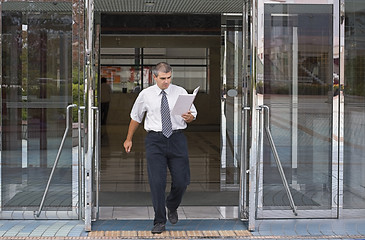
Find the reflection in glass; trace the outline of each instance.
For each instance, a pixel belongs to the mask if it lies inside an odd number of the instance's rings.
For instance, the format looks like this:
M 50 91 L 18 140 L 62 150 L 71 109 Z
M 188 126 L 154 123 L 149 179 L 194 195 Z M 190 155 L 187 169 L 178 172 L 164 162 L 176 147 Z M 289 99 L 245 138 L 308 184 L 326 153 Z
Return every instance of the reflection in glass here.
M 332 7 L 328 5 L 311 5 L 265 4 L 264 43 L 264 81 L 258 83 L 258 90 L 260 94 L 264 94 L 264 104 L 270 107 L 270 128 L 295 204 L 298 209 L 327 209 L 331 208 L 332 174 L 331 138 L 332 128 L 332 86 L 333 82 L 332 73 Z M 284 188 L 269 144 L 266 137 L 264 137 L 263 168 L 263 209 L 289 209 L 289 201 Z
M 365 58 L 364 25 L 365 19 L 364 2 L 360 0 L 347 0 L 345 3 L 346 16 L 345 25 L 345 81 L 345 97 L 344 142 L 344 209 L 365 209 L 365 189 L 364 185 L 365 181 L 365 143 L 364 139 L 365 133 L 365 68 Z
M 49 177 L 65 128 L 66 106 L 72 102 L 71 57 L 71 14 L 53 13 L 27 13 L 2 11 L 2 18 L 2 67 L 3 71 L 2 86 L 2 153 L 1 158 L 2 210 L 36 210 L 39 205 Z M 67 138 L 44 205 L 44 210 L 70 210 L 72 197 L 71 174 L 71 150 L 72 144 L 71 137 Z

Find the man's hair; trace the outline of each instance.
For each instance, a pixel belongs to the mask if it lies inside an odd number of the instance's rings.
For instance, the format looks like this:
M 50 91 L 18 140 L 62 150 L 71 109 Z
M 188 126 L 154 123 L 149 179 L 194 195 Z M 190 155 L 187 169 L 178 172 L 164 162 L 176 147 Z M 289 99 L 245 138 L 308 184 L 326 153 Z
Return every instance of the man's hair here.
M 159 62 L 161 63 L 155 64 L 157 65 L 152 68 L 152 74 L 156 77 L 158 77 L 159 72 L 166 73 L 172 72 L 172 68 L 171 67 L 168 63 L 164 62 Z

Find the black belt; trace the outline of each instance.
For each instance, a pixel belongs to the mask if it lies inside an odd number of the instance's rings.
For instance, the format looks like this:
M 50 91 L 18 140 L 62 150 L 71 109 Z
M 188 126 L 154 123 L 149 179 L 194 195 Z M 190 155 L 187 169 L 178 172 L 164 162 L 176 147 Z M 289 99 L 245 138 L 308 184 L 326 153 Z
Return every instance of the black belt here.
M 162 134 L 162 131 L 156 131 L 150 130 L 146 132 L 151 133 Z M 174 130 L 171 132 L 176 133 L 180 133 L 181 132 L 182 134 L 183 130 L 184 129 L 177 129 L 179 130 Z

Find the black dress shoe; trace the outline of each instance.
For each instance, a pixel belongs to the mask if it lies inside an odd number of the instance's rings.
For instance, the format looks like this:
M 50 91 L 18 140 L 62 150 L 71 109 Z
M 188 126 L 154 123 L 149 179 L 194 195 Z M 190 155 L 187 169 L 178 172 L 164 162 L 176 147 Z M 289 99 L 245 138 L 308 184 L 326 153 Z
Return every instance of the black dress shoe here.
M 156 223 L 152 229 L 151 232 L 154 234 L 160 234 L 165 231 L 165 224 L 163 223 Z
M 171 224 L 176 224 L 178 221 L 178 215 L 177 210 L 173 211 L 168 210 L 168 220 L 169 220 Z

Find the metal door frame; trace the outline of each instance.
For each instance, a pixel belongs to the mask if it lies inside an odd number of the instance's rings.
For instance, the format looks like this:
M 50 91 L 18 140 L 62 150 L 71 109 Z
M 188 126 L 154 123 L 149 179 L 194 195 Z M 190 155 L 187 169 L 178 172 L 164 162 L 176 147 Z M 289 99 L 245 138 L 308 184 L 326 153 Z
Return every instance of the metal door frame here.
M 93 166 L 95 137 L 94 134 L 94 121 L 95 117 L 94 110 L 95 105 L 94 94 L 95 85 L 94 76 L 95 78 L 94 59 L 93 37 L 94 27 L 94 0 L 85 0 L 85 81 L 86 90 L 85 105 L 85 119 L 87 122 L 87 135 L 85 139 L 85 152 L 84 175 L 85 180 L 84 187 L 85 196 L 84 209 L 85 213 L 84 215 L 85 227 L 85 231 L 91 231 L 92 212 L 93 206 Z
M 99 219 L 99 201 L 100 179 L 100 140 L 101 136 L 100 113 L 99 109 L 100 103 L 96 99 L 96 89 L 100 88 L 98 73 L 100 47 L 100 15 L 95 15 L 94 8 L 94 0 L 85 0 L 85 55 L 85 80 L 86 92 L 85 105 L 85 119 L 87 127 L 86 135 L 84 146 L 84 167 L 82 171 L 84 172 L 84 187 L 83 191 L 84 197 L 84 211 L 85 231 L 92 231 L 91 222 Z

